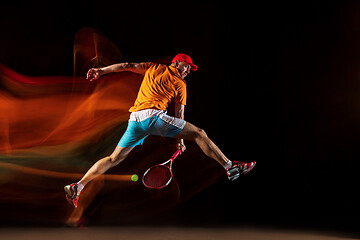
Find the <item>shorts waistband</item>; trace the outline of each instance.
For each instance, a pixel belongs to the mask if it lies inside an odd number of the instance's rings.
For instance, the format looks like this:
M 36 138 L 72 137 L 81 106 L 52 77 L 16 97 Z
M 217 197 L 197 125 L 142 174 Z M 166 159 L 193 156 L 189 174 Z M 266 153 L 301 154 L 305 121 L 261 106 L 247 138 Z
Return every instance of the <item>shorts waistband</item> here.
M 153 109 L 143 109 L 145 110 L 135 111 L 137 112 L 132 112 L 130 115 L 129 121 L 133 121 L 140 122 L 145 120 L 150 117 L 155 116 L 159 116 L 163 114 L 166 114 L 167 111 L 163 110 Z

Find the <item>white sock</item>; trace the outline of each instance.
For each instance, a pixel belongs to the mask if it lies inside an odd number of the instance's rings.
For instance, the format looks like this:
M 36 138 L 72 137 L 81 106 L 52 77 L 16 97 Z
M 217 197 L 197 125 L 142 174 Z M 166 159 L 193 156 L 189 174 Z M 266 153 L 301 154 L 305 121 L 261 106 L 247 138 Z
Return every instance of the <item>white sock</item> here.
M 227 170 L 232 167 L 232 163 L 233 162 L 229 161 L 222 167 L 226 168 L 224 169 Z
M 80 182 L 81 181 L 77 182 L 78 187 L 77 191 L 78 189 L 78 192 L 81 192 L 82 191 L 84 187 L 82 183 Z

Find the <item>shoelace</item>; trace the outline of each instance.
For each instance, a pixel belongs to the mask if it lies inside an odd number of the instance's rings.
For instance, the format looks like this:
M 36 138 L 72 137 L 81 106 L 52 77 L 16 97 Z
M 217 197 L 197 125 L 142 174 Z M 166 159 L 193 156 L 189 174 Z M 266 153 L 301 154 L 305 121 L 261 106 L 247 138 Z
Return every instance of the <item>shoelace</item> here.
M 244 167 L 247 166 L 248 163 L 244 163 L 239 161 L 233 161 L 232 163 L 232 167 L 238 167 L 241 172 L 242 172 L 244 171 Z
M 232 164 L 232 166 L 240 165 L 240 162 L 238 161 L 233 161 Z

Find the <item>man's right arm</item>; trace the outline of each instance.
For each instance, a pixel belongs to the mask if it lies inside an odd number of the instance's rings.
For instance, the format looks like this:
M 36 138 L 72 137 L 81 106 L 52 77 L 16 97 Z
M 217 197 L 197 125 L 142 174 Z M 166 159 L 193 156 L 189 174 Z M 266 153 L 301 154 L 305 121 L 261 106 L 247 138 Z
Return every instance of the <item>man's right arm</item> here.
M 128 71 L 140 74 L 145 74 L 146 70 L 141 63 L 131 63 L 125 62 L 127 63 L 120 63 L 101 68 L 92 68 L 88 71 L 87 75 L 87 79 L 91 81 L 93 81 L 97 79 L 103 75 L 108 74 L 106 73 L 119 72 Z

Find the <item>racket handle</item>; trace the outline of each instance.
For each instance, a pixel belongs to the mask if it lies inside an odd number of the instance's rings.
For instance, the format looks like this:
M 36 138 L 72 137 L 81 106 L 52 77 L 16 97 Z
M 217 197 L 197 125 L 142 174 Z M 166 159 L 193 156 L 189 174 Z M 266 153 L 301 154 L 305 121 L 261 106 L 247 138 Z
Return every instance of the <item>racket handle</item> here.
M 181 151 L 179 148 L 173 155 L 173 156 L 170 158 L 174 160 L 174 159 L 178 157 L 178 156 L 181 152 Z

